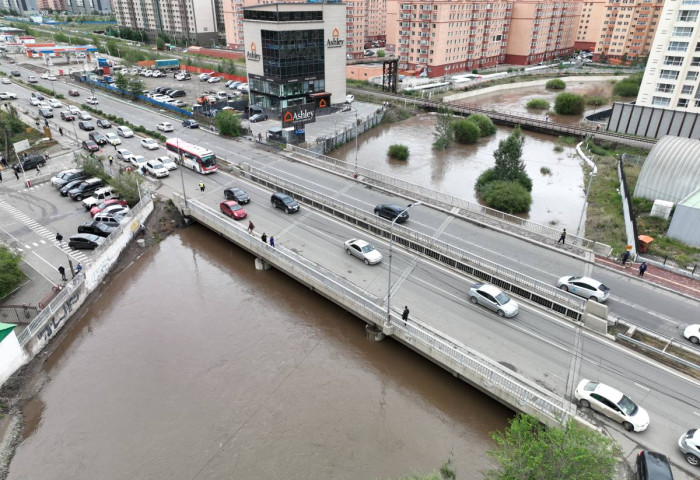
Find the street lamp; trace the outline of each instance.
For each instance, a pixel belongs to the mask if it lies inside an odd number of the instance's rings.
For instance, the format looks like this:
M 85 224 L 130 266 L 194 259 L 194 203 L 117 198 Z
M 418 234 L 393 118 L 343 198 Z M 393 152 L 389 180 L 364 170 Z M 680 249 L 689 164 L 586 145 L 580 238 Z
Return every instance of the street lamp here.
M 398 218 L 399 218 L 413 206 L 421 205 L 422 203 L 420 200 L 409 205 L 396 216 L 391 223 L 390 228 L 389 253 L 388 280 L 387 303 L 387 319 L 386 326 L 390 326 L 391 322 L 391 285 L 392 265 L 393 243 L 393 227 Z
M 355 158 L 354 173 L 353 177 L 356 178 L 358 177 L 358 137 L 359 135 L 358 126 L 359 128 L 358 110 L 351 105 L 349 105 L 350 109 L 355 111 Z

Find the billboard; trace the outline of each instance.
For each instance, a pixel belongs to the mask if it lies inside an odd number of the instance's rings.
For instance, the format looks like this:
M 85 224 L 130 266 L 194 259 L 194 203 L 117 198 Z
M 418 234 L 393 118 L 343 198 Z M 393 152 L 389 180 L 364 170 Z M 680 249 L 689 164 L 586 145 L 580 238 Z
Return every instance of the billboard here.
M 282 119 L 283 127 L 297 126 L 301 126 L 305 124 L 315 122 L 316 104 L 314 103 L 306 103 L 308 104 L 296 105 L 285 108 L 282 111 Z

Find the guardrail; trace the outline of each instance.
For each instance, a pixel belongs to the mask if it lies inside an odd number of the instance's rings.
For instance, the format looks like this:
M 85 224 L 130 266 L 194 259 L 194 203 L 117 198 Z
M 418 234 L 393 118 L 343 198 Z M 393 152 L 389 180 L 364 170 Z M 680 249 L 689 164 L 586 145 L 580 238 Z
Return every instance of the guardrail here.
M 417 232 L 401 225 L 395 225 L 393 240 L 408 249 L 426 256 L 451 268 L 496 285 L 519 296 L 574 320 L 580 321 L 586 300 L 513 270 L 467 252 L 428 235 Z M 297 200 L 351 224 L 385 238 L 389 238 L 390 222 L 370 213 L 253 167 L 249 167 L 240 172 L 243 177 L 276 191 L 282 191 L 293 196 Z
M 383 307 L 367 299 L 366 293 L 346 280 L 307 260 L 282 246 L 273 247 L 260 241 L 259 237 L 248 234 L 244 227 L 234 223 L 215 210 L 202 204 L 196 200 L 188 199 L 186 206 L 183 197 L 174 192 L 173 200 L 189 217 L 208 227 L 273 265 L 281 271 L 312 287 L 317 292 L 374 325 L 383 326 L 387 314 Z M 430 330 L 416 318 L 406 325 L 397 314 L 391 313 L 391 323 L 398 337 L 413 345 L 418 344 L 438 361 L 450 360 L 481 380 L 481 384 L 490 389 L 496 387 L 515 397 L 517 405 L 512 407 L 523 409 L 527 407 L 540 413 L 543 418 L 556 423 L 564 423 L 575 411 L 569 402 L 512 371 L 438 332 Z

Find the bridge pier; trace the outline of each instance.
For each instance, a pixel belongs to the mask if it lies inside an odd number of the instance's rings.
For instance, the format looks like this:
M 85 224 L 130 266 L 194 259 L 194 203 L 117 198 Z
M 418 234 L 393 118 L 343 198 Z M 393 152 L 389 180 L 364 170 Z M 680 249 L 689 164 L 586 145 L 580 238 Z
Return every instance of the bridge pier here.
M 271 268 L 271 265 L 267 263 L 263 258 L 257 257 L 255 260 L 255 266 L 256 270 L 267 270 Z
M 376 342 L 381 341 L 385 338 L 385 334 L 379 329 L 373 325 L 365 325 L 366 336 L 369 340 L 376 341 Z

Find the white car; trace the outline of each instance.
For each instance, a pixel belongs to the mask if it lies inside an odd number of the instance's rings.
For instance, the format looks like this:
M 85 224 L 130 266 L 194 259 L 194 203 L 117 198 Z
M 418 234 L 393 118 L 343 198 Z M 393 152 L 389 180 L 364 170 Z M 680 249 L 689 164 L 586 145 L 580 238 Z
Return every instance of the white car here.
M 159 70 L 154 70 L 152 74 L 152 77 L 157 78 L 165 75 L 164 74 L 164 73 Z
M 157 129 L 162 131 L 165 132 L 171 132 L 173 131 L 173 127 L 171 123 L 169 122 L 162 122 L 158 124 L 157 125 Z
M 586 379 L 582 379 L 575 391 L 575 397 L 582 408 L 591 408 L 622 424 L 625 430 L 639 432 L 644 431 L 648 426 L 650 422 L 649 416 L 646 410 L 639 406 L 628 397 L 617 390 L 604 384 Z
M 83 111 L 79 111 L 76 116 L 82 120 L 92 120 L 92 116 L 88 113 Z
M 159 147 L 158 143 L 154 140 L 150 138 L 145 138 L 141 140 L 141 146 L 150 150 L 155 150 L 159 148 Z
M 97 105 L 99 102 L 97 98 L 98 97 L 93 96 L 86 98 L 86 103 L 89 104 L 93 105 Z
M 353 103 L 355 99 L 354 95 L 350 94 L 349 93 L 346 97 L 345 102 L 348 103 Z
M 2 83 L 5 84 L 10 84 L 12 83 L 10 79 L 5 77 L 2 78 Z
M 68 108 L 69 112 L 74 115 L 79 115 L 77 114 L 81 111 L 76 106 L 70 105 Z
M 37 105 L 39 108 L 40 109 L 46 109 L 50 111 L 52 111 L 52 109 L 51 105 L 47 102 L 42 101 Z
M 117 151 L 116 155 L 117 159 L 128 162 L 134 155 L 133 153 L 126 149 L 117 149 Z
M 474 304 L 479 304 L 485 306 L 490 309 L 497 312 L 500 317 L 514 317 L 518 312 L 519 308 L 518 304 L 502 291 L 498 288 L 492 285 L 483 283 L 478 283 L 471 286 L 469 293 L 470 301 Z
M 37 98 L 33 97 L 31 97 L 29 103 L 30 101 L 30 105 L 34 106 L 38 106 L 41 102 L 42 101 Z
M 173 170 L 177 169 L 177 165 L 173 159 L 171 157 L 167 156 L 162 156 L 155 159 L 161 162 L 168 170 Z
M 146 77 L 152 77 L 153 73 L 153 71 L 151 70 L 147 70 L 142 74 Z
M 0 92 L 0 99 L 4 100 L 11 99 L 16 99 L 17 97 L 18 96 L 14 93 L 8 92 Z M 32 98 L 30 101 L 35 99 Z
M 122 143 L 121 139 L 114 133 L 111 132 L 104 134 L 108 142 L 109 143 L 114 146 L 116 145 L 120 145 Z
M 154 177 L 159 178 L 169 176 L 169 171 L 167 167 L 165 167 L 163 163 L 157 160 L 151 160 L 146 163 L 146 171 Z
M 690 341 L 695 344 L 700 344 L 700 324 L 694 324 L 686 327 L 683 333 L 683 336 Z
M 132 155 L 129 160 L 130 163 L 135 167 L 139 169 L 147 163 L 147 159 L 145 157 L 138 155 Z
M 365 265 L 373 265 L 381 262 L 383 258 L 381 253 L 377 250 L 369 243 L 360 239 L 351 239 L 344 242 L 345 251 L 348 255 L 352 255 L 364 261 Z
M 27 81 L 30 83 L 38 83 L 38 80 L 36 76 L 32 75 L 30 75 Z
M 51 81 L 56 81 L 58 80 L 56 76 L 52 75 L 49 75 L 47 79 Z
M 608 298 L 610 294 L 610 289 L 599 281 L 587 277 L 571 276 L 566 276 L 558 279 L 557 283 L 557 287 L 565 291 L 568 291 L 576 295 L 598 302 L 605 302 Z
M 171 105 L 182 108 L 183 107 L 187 106 L 187 104 L 188 103 L 178 99 L 171 102 Z
M 44 73 L 40 75 L 40 78 L 44 79 L 48 79 L 49 75 L 48 73 Z
M 120 126 L 116 128 L 117 133 L 121 136 L 127 138 L 132 137 L 134 136 L 134 132 L 128 127 L 124 126 Z
M 213 76 L 212 76 L 206 81 L 209 83 L 218 83 L 221 81 L 221 77 Z
M 203 73 L 199 75 L 198 78 L 201 81 L 207 81 L 210 79 L 211 75 L 207 73 Z
M 63 104 L 57 100 L 55 99 L 50 99 L 48 103 L 53 108 L 63 108 Z
M 139 73 L 139 69 L 137 68 L 133 68 L 128 72 L 132 75 L 138 75 Z
M 249 87 L 248 83 L 242 83 L 236 87 L 237 90 L 242 91 L 249 91 Z

